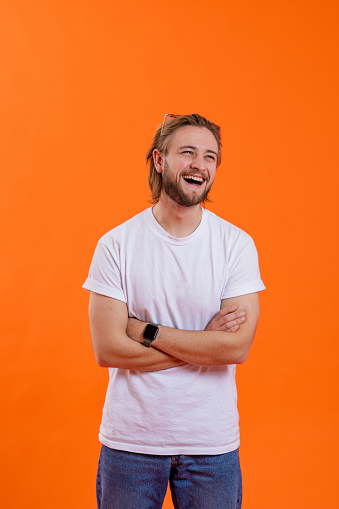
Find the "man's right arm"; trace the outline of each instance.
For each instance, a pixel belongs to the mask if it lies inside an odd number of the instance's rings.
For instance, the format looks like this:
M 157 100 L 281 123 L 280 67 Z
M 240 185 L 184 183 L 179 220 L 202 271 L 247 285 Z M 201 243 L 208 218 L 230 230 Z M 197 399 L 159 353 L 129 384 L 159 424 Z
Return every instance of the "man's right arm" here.
M 128 311 L 126 303 L 121 301 L 92 292 L 90 292 L 89 309 L 89 316 L 91 336 L 94 353 L 98 364 L 102 367 L 114 367 L 126 369 L 146 371 L 154 371 L 166 369 L 185 364 L 185 362 L 154 348 L 148 348 L 141 344 L 132 340 L 127 336 L 126 331 L 128 320 Z

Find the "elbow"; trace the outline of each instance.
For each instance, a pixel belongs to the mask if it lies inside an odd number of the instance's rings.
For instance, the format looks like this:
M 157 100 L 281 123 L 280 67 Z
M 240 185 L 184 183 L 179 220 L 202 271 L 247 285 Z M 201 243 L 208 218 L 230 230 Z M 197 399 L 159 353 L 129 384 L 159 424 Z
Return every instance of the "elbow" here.
M 119 358 L 117 350 L 112 348 L 112 342 L 104 337 L 104 341 L 100 336 L 95 336 L 94 337 L 92 333 L 92 345 L 95 358 L 98 365 L 103 368 L 118 367 L 116 364 Z
M 99 366 L 103 368 L 107 368 L 111 367 L 109 362 L 108 361 L 108 360 L 102 353 L 98 352 L 94 352 L 96 361 Z
M 132 354 L 128 359 L 126 357 L 122 356 L 120 352 L 118 351 L 106 348 L 98 348 L 94 349 L 94 353 L 96 361 L 99 366 L 103 368 L 116 368 L 131 369 L 126 366 L 132 365 L 134 358 Z
M 203 365 L 211 367 L 214 366 L 230 365 L 237 364 L 243 364 L 246 360 L 249 352 L 246 350 L 242 350 L 238 349 L 232 352 L 227 352 L 227 354 L 216 357 L 209 359 L 209 362 L 205 362 Z
M 95 359 L 97 363 L 100 367 L 105 368 L 114 367 L 113 365 L 112 358 L 112 354 L 106 349 L 100 348 L 97 344 L 96 347 L 93 344 L 93 348 Z
M 238 352 L 234 352 L 234 354 L 227 357 L 221 364 L 235 364 L 239 365 L 244 363 L 246 360 L 248 356 L 248 351 L 236 351 Z
M 249 351 L 246 351 L 239 353 L 236 357 L 234 364 L 243 364 L 246 360 L 248 356 Z
M 234 347 L 228 353 L 225 360 L 225 364 L 243 364 L 246 360 L 248 356 L 250 349 L 251 344 L 246 343 L 244 342 L 245 343 L 241 343 L 234 345 Z
M 104 368 L 108 368 L 111 367 L 109 363 L 105 360 L 100 358 L 101 359 L 96 358 L 97 363 L 100 367 Z
M 242 364 L 246 361 L 249 354 L 253 339 L 249 342 L 245 342 L 238 347 L 236 352 L 235 355 L 235 360 L 234 364 Z

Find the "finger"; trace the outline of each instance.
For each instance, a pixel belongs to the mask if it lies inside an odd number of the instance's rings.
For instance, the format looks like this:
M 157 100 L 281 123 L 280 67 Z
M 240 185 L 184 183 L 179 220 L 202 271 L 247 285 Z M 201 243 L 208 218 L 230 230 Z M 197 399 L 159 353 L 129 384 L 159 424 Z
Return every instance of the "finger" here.
M 239 327 L 239 324 L 237 324 L 236 320 L 233 320 L 233 321 L 225 323 L 225 330 L 229 330 L 238 325 Z
M 243 315 L 239 315 L 239 313 L 230 313 L 223 317 L 224 322 L 231 322 L 242 316 Z
M 240 327 L 239 325 L 237 325 L 233 326 L 231 329 L 228 329 L 228 332 L 233 332 L 237 331 Z
M 219 311 L 216 316 L 218 315 L 223 316 L 227 314 L 231 313 L 237 310 L 239 308 L 236 306 L 226 306 Z
M 222 324 L 233 321 L 237 319 L 240 319 L 245 317 L 245 312 L 243 311 L 237 311 L 239 312 L 231 313 L 219 318 L 218 322 L 221 324 Z M 240 321 L 239 323 L 241 323 Z
M 240 326 L 246 319 L 247 318 L 244 317 L 225 323 L 225 330 L 228 330 L 237 325 Z

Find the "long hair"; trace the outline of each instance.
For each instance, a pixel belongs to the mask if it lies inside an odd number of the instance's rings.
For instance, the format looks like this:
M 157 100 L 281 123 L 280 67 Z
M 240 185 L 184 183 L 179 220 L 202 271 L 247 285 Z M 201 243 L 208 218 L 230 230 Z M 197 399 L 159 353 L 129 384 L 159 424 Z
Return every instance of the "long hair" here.
M 221 162 L 221 138 L 220 127 L 208 120 L 204 117 L 196 113 L 187 115 L 181 115 L 166 121 L 163 125 L 159 125 L 154 135 L 152 143 L 146 155 L 146 163 L 150 163 L 148 182 L 152 195 L 151 203 L 157 203 L 159 200 L 162 187 L 162 174 L 157 172 L 154 164 L 153 155 L 153 151 L 156 149 L 166 156 L 168 152 L 168 147 L 172 134 L 178 129 L 185 126 L 193 126 L 204 127 L 210 130 L 216 139 L 218 145 L 217 168 Z

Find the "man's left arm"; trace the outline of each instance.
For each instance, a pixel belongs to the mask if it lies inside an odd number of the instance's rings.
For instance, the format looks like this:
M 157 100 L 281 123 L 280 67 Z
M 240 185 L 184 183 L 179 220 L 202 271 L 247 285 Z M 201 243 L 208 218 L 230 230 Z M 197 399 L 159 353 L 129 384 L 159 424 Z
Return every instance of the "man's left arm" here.
M 212 366 L 243 363 L 247 357 L 254 338 L 259 316 L 259 297 L 257 292 L 246 295 L 224 299 L 221 304 L 221 310 L 226 307 L 235 305 L 246 313 L 246 320 L 234 333 L 219 329 L 213 318 L 203 331 L 192 331 L 176 329 L 160 325 L 156 339 L 152 342 L 152 346 L 166 353 L 189 363 L 204 366 Z M 147 323 L 129 317 L 127 330 L 127 334 L 131 339 L 142 342 L 142 333 Z

